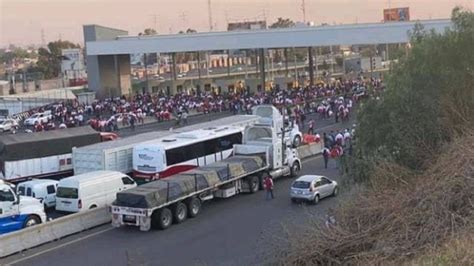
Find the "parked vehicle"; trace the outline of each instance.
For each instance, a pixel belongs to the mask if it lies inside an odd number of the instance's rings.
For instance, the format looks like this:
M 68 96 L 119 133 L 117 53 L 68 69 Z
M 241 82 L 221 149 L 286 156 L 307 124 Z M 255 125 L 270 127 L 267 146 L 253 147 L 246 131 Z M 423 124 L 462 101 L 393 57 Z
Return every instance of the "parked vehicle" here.
M 243 192 L 254 193 L 263 188 L 263 180 L 268 174 L 275 178 L 286 176 L 296 176 L 302 165 L 296 150 L 282 143 L 282 139 L 277 136 L 277 129 L 282 130 L 273 123 L 272 125 L 260 124 L 251 125 L 246 128 L 243 137 L 243 144 L 234 145 L 233 155 L 229 158 L 146 184 L 117 194 L 117 199 L 111 207 L 113 227 L 130 226 L 137 226 L 143 231 L 149 231 L 151 227 L 165 229 L 173 223 L 181 223 L 187 218 L 196 217 L 201 211 L 201 202 L 215 198 L 227 198 Z M 269 110 L 260 110 L 271 114 L 276 117 L 280 114 L 274 106 L 264 106 Z
M 74 176 L 62 179 L 59 182 L 56 197 L 56 210 L 67 212 L 79 212 L 85 210 L 109 206 L 116 198 L 116 193 L 138 186 L 137 185 L 134 180 L 128 176 L 119 172 L 109 171 L 98 171 Z
M 35 198 L 39 200 L 43 204 L 45 209 L 55 206 L 56 202 L 56 192 L 58 181 L 49 179 L 37 179 L 28 181 L 17 184 L 17 194 L 23 196 L 27 196 Z
M 38 200 L 31 197 L 27 197 L 16 194 L 14 185 L 0 179 L 0 234 L 7 233 L 46 222 L 46 215 L 44 211 L 43 204 Z
M 100 143 L 79 148 L 73 149 L 72 155 L 75 175 L 94 171 L 105 170 L 116 171 L 128 174 L 132 174 L 133 170 L 133 147 L 142 144 L 158 140 L 172 136 L 179 133 L 188 132 L 205 128 L 211 128 L 221 126 L 233 126 L 244 127 L 249 124 L 256 123 L 259 117 L 242 115 L 223 118 L 200 124 L 184 127 L 170 131 L 159 131 L 146 133 L 132 136 L 126 138 L 122 138 L 112 142 Z
M 13 131 L 17 130 L 18 126 L 18 124 L 16 120 L 12 119 L 5 119 L 0 121 L 0 133 L 2 132 L 9 131 Z
M 34 114 L 28 118 L 23 122 L 25 126 L 33 126 L 37 123 L 46 123 L 53 118 L 50 111 L 46 111 L 48 112 L 38 113 Z
M 324 176 L 316 175 L 305 175 L 300 177 L 293 182 L 291 186 L 290 193 L 291 201 L 294 202 L 305 201 L 309 202 L 313 204 L 317 204 L 321 199 L 330 196 L 336 196 L 338 192 L 338 185 L 336 181 L 333 181 L 328 178 Z
M 8 180 L 14 182 L 25 180 L 29 178 L 36 178 L 56 176 L 72 174 L 72 156 L 71 152 L 73 147 L 79 147 L 96 143 L 101 142 L 101 137 L 100 133 L 88 127 L 79 127 L 43 132 L 39 132 L 32 134 L 16 134 L 2 135 L 0 138 L 0 179 Z

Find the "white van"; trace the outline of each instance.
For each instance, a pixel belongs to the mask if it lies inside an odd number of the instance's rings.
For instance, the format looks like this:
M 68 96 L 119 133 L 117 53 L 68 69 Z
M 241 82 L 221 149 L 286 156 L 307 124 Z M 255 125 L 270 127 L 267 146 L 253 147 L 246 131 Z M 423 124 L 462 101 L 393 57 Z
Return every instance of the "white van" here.
M 55 206 L 56 202 L 56 191 L 58 184 L 57 180 L 42 179 L 33 180 L 24 182 L 17 185 L 17 194 L 22 196 L 26 196 L 33 197 L 40 200 L 40 202 L 44 204 L 45 209 Z
M 56 210 L 68 212 L 78 212 L 85 210 L 96 208 L 105 207 L 111 204 L 116 198 L 116 193 L 138 186 L 137 185 L 134 180 L 128 176 L 119 172 L 111 171 L 96 171 L 61 179 L 59 182 L 56 197 Z

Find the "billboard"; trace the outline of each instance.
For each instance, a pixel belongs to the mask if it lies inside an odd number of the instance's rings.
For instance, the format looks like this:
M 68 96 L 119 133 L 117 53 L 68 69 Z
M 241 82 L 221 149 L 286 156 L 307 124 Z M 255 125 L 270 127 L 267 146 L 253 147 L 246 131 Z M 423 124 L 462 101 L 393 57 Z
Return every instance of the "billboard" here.
M 384 22 L 395 21 L 408 21 L 410 20 L 409 9 L 408 7 L 405 7 L 401 8 L 395 8 L 385 9 L 383 10 Z

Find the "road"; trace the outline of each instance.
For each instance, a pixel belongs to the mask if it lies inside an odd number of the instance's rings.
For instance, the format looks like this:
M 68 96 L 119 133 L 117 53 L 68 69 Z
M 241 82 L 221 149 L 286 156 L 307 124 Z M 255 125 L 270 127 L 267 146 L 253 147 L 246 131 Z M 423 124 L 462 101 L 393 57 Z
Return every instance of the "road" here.
M 112 229 L 110 225 L 105 225 L 10 257 L 0 260 L 0 264 L 25 265 L 66 265 L 70 266 L 79 265 L 196 265 L 245 265 L 262 263 L 267 257 L 262 256 L 262 252 L 267 251 L 268 247 L 279 241 L 277 237 L 284 237 L 283 229 L 296 232 L 311 219 L 324 218 L 328 208 L 332 207 L 346 193 L 343 187 L 338 197 L 324 199 L 316 206 L 305 204 L 291 204 L 289 197 L 289 189 L 292 179 L 284 178 L 275 181 L 275 200 L 265 201 L 263 191 L 253 194 L 239 195 L 230 199 L 214 200 L 204 204 L 201 214 L 196 219 L 190 219 L 179 225 L 174 225 L 165 231 L 140 232 L 137 228 L 124 228 Z M 315 157 L 304 160 L 302 174 L 323 174 L 340 182 L 339 171 L 334 168 L 324 169 L 322 157 Z

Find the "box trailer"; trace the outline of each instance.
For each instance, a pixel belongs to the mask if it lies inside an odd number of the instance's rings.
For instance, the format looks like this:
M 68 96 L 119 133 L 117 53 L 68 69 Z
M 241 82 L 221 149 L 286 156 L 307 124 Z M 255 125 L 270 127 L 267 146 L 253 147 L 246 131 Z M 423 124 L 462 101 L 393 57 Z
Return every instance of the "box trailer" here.
M 160 131 L 145 133 L 120 139 L 107 143 L 101 143 L 84 147 L 73 149 L 73 160 L 74 174 L 81 174 L 92 171 L 104 170 L 117 171 L 130 175 L 133 171 L 133 147 L 137 145 L 149 142 L 176 134 L 207 128 L 211 128 L 224 125 L 233 126 L 240 126 L 244 127 L 257 122 L 259 117 L 251 115 L 239 115 L 218 119 L 213 121 L 197 124 L 168 131 Z
M 72 157 L 71 152 L 74 147 L 80 147 L 101 142 L 101 134 L 89 127 L 78 127 L 73 128 L 27 134 L 18 134 L 4 135 L 0 137 L 0 179 L 2 179 L 16 182 L 34 177 L 37 178 L 72 174 Z

